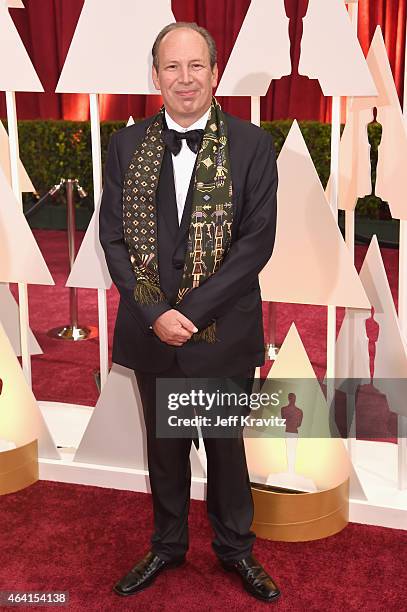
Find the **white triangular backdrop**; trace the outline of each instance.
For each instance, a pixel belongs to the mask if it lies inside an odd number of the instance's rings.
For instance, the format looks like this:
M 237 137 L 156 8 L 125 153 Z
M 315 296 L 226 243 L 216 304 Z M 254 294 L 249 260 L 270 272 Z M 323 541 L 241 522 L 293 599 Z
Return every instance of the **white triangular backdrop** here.
M 376 88 L 365 59 L 359 42 L 350 20 L 343 0 L 309 0 L 307 13 L 303 20 L 303 32 L 301 44 L 301 52 L 299 64 L 299 74 L 318 80 L 322 89 L 324 96 L 371 96 L 376 95 Z
M 277 225 L 273 255 L 260 274 L 261 291 L 263 300 L 269 301 L 364 308 L 371 307 L 329 204 L 298 124 L 294 121 L 277 161 L 279 175 Z
M 40 457 L 48 459 L 60 459 L 59 453 L 43 418 L 35 398 L 27 383 L 19 362 L 1 324 L 0 325 L 0 376 L 3 382 L 0 398 L 0 438 L 14 442 L 17 447 L 28 443 L 35 439 L 38 439 Z
M 0 283 L 0 321 L 11 344 L 16 355 L 21 357 L 20 325 L 19 320 L 19 308 L 17 303 L 7 285 L 8 284 Z M 38 342 L 31 329 L 29 331 L 29 351 L 31 355 L 38 354 L 42 354 L 42 350 Z
M 124 467 L 142 470 L 148 470 L 144 420 L 141 401 L 135 376 L 133 371 L 117 364 L 113 364 L 106 383 L 102 391 L 74 458 L 75 462 L 93 463 L 97 464 Z M 203 467 L 194 445 L 191 447 L 191 468 L 193 476 L 204 477 Z
M 265 96 L 272 80 L 291 74 L 290 41 L 288 29 L 289 21 L 285 11 L 284 0 L 252 0 L 216 91 L 216 95 Z
M 0 29 L 1 33 L 0 42 L 0 56 L 2 60 L 0 63 L 0 90 L 9 91 L 44 92 L 43 88 L 29 57 L 8 10 L 6 3 L 0 1 Z M 5 58 L 13 58 L 13 61 L 5 61 Z
M 2 122 L 0 120 L 0 164 L 10 184 L 11 184 L 10 152 L 9 151 L 9 140 L 7 132 Z M 20 187 L 22 192 L 35 192 L 35 189 L 20 159 L 19 162 L 19 171 Z
M 54 282 L 21 208 L 15 197 L 13 192 L 2 169 L 0 169 L 0 282 L 15 282 L 33 284 L 53 285 Z
M 155 94 L 159 93 L 154 87 L 151 76 L 152 57 L 151 50 L 155 37 L 164 26 L 175 20 L 168 0 L 140 1 L 128 0 L 85 0 L 84 4 L 56 90 L 57 93 L 98 93 L 121 94 Z

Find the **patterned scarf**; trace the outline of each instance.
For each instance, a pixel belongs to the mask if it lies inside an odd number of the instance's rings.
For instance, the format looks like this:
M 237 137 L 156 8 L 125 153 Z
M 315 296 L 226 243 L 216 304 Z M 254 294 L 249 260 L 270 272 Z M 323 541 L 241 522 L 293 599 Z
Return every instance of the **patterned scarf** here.
M 193 191 L 192 207 L 188 241 L 183 273 L 176 301 L 177 305 L 188 292 L 199 286 L 219 269 L 230 245 L 233 216 L 232 199 L 232 186 L 226 122 L 219 103 L 213 98 L 197 161 Z M 164 110 L 163 106 L 148 128 L 144 140 L 133 155 L 124 179 L 123 194 L 123 212 L 124 238 L 129 251 L 130 260 L 136 277 L 135 298 L 140 304 L 151 304 L 167 300 L 160 287 L 157 239 L 156 194 L 165 147 L 162 137 Z M 193 340 L 202 340 L 215 343 L 215 322 L 191 336 Z

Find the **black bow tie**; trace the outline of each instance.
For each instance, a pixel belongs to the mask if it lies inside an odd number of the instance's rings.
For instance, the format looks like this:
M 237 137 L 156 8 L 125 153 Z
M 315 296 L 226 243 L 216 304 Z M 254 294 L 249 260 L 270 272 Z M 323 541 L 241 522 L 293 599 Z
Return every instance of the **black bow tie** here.
M 184 132 L 179 132 L 173 129 L 165 128 L 162 132 L 162 137 L 165 144 L 174 155 L 178 155 L 182 146 L 182 140 L 185 139 L 189 148 L 196 154 L 199 150 L 204 132 L 203 128 Z

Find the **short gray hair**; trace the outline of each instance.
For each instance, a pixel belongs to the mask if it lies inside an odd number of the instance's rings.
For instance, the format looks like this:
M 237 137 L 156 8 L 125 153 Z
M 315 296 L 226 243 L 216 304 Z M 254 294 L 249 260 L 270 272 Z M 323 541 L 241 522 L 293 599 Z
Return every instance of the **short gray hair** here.
M 184 28 L 193 30 L 200 34 L 205 40 L 207 44 L 209 53 L 211 70 L 214 67 L 217 61 L 217 51 L 216 44 L 211 34 L 204 28 L 198 25 L 194 22 L 175 22 L 166 26 L 160 31 L 155 40 L 152 48 L 153 64 L 157 71 L 159 66 L 158 57 L 159 46 L 163 38 L 170 32 L 174 30 Z

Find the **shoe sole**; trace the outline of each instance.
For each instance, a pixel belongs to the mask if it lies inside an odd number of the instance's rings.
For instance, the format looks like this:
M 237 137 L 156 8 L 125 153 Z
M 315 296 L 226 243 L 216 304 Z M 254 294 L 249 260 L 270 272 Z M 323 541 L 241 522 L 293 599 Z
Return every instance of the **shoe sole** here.
M 271 598 L 269 599 L 264 598 L 258 594 L 248 586 L 240 574 L 232 567 L 230 567 L 221 562 L 221 565 L 225 571 L 234 573 L 238 575 L 242 583 L 243 588 L 251 595 L 257 599 L 266 603 L 271 603 L 277 600 L 280 596 L 282 592 L 279 592 Z
M 166 567 L 147 581 L 140 587 L 132 591 L 126 592 L 121 591 L 116 589 L 116 587 L 113 587 L 113 591 L 117 594 L 123 597 L 131 596 L 144 590 L 151 586 L 161 573 L 168 569 L 174 569 L 186 563 L 186 559 L 181 559 L 183 560 L 169 562 Z

